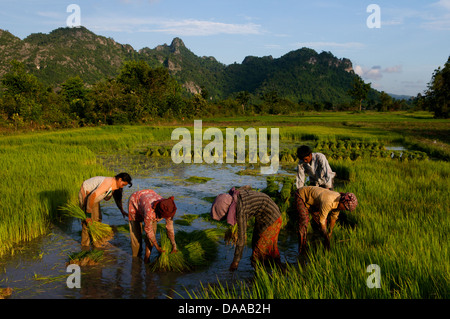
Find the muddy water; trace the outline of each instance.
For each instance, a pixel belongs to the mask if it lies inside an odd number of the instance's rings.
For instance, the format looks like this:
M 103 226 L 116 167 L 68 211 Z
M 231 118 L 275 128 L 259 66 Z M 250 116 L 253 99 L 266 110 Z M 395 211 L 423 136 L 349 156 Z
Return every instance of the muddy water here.
M 250 263 L 251 248 L 246 248 L 238 270 L 232 273 L 228 271 L 235 249 L 224 244 L 223 240 L 219 240 L 219 252 L 216 259 L 208 266 L 189 273 L 166 273 L 150 271 L 140 258 L 132 258 L 129 233 L 125 231 L 116 232 L 108 247 L 104 247 L 104 258 L 100 265 L 81 267 L 81 288 L 68 288 L 66 281 L 68 275 L 66 265 L 69 254 L 80 251 L 81 227 L 79 220 L 53 225 L 49 233 L 15 249 L 15 254 L 11 257 L 0 259 L 0 287 L 9 287 L 13 289 L 10 299 L 33 298 L 109 298 L 187 298 L 186 290 L 198 289 L 201 283 L 217 283 L 217 280 L 231 282 L 235 280 L 250 279 L 253 273 Z M 181 165 L 168 168 L 153 169 L 144 177 L 133 179 L 133 188 L 124 188 L 124 204 L 128 202 L 128 197 L 137 190 L 149 188 L 153 189 L 164 197 L 175 196 L 177 207 L 177 217 L 186 214 L 201 214 L 209 212 L 211 203 L 203 199 L 227 191 L 233 186 L 250 184 L 254 189 L 263 189 L 266 185 L 266 177 L 261 175 L 253 176 L 235 174 L 243 168 L 227 165 Z M 127 220 L 124 219 L 112 201 L 102 203 L 103 222 L 113 226 L 127 225 Z M 294 260 L 296 255 L 296 242 L 292 240 L 280 240 L 279 244 L 282 258 L 288 261 Z M 175 225 L 175 231 L 180 230 L 189 231 L 216 227 L 210 223 L 198 217 L 190 226 Z M 184 180 L 192 176 L 211 177 L 210 181 L 200 184 L 189 183 Z M 157 257 L 157 252 L 153 251 L 152 260 Z

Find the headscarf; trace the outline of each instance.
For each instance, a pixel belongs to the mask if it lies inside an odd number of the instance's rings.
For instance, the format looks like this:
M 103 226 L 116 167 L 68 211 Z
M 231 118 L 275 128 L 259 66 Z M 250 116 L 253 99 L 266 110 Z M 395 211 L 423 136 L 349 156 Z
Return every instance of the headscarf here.
M 213 219 L 218 221 L 222 219 L 227 214 L 227 223 L 234 225 L 236 224 L 236 211 L 237 195 L 240 193 L 233 187 L 228 193 L 224 193 L 217 196 L 212 205 L 211 211 L 211 215 Z
M 231 204 L 233 199 L 231 195 L 227 193 L 224 193 L 217 196 L 212 205 L 211 212 L 211 216 L 214 220 L 219 221 L 226 215 Z
M 346 192 L 348 193 L 340 193 L 341 197 L 339 202 L 343 204 L 347 211 L 353 211 L 356 207 L 358 204 L 357 198 L 356 198 L 355 194 Z
M 177 208 L 174 202 L 174 196 L 169 197 L 169 198 L 161 200 L 156 207 L 156 209 L 160 215 L 162 217 L 166 219 L 174 216 L 176 212 Z

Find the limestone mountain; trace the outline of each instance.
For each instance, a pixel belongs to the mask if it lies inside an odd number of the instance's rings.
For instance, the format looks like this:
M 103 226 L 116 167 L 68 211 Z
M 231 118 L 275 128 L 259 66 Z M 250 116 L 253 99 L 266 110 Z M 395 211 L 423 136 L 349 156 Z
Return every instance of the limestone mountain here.
M 14 59 L 23 62 L 28 72 L 33 74 L 46 85 L 56 87 L 70 78 L 78 75 L 86 84 L 93 84 L 102 79 L 116 76 L 124 62 L 128 60 L 143 60 L 153 67 L 165 67 L 176 80 L 190 93 L 207 92 L 212 99 L 224 99 L 239 92 L 245 91 L 257 96 L 267 92 L 276 92 L 280 97 L 287 98 L 294 102 L 303 101 L 307 102 L 342 103 L 350 99 L 347 93 L 355 76 L 351 61 L 347 59 L 339 59 L 329 52 L 318 53 L 312 49 L 304 48 L 287 53 L 279 58 L 250 56 L 245 58 L 243 62 L 226 65 L 222 64 L 213 57 L 199 57 L 187 48 L 181 39 L 175 38 L 170 45 L 164 44 L 151 49 L 147 47 L 137 51 L 130 45 L 117 43 L 112 39 L 97 35 L 83 27 L 77 28 L 59 28 L 47 34 L 40 33 L 32 34 L 22 40 L 7 31 L 0 30 L 0 77 L 10 68 L 10 61 Z

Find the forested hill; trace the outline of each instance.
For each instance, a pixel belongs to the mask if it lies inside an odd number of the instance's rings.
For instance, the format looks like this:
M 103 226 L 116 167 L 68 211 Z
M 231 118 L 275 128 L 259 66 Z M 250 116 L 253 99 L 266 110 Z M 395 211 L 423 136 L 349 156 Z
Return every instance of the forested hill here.
M 48 34 L 35 33 L 22 40 L 7 31 L 0 30 L 0 78 L 10 67 L 10 61 L 14 59 L 24 63 L 26 70 L 37 77 L 44 84 L 55 87 L 72 77 L 79 76 L 86 84 L 93 84 L 104 78 L 117 76 L 124 61 L 131 60 L 144 60 L 152 67 L 165 66 L 179 83 L 191 93 L 207 92 L 212 99 L 223 99 L 243 91 L 256 95 L 274 91 L 279 96 L 297 103 L 303 101 L 309 103 L 318 102 L 335 104 L 349 101 L 348 91 L 355 76 L 351 61 L 347 59 L 339 59 L 329 52 L 318 53 L 312 49 L 304 48 L 290 52 L 280 58 L 247 56 L 241 64 L 224 65 L 212 57 L 198 57 L 186 47 L 181 39 L 175 38 L 170 45 L 160 45 L 153 49 L 145 48 L 137 51 L 129 45 L 117 43 L 112 39 L 97 35 L 82 26 L 78 28 L 59 28 Z M 372 90 L 372 94 L 378 93 Z

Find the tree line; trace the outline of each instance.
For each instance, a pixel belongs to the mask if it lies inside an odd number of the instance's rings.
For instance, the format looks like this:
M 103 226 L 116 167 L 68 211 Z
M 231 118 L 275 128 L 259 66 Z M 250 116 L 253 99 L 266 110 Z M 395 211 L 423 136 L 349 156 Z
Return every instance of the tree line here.
M 237 92 L 220 101 L 212 101 L 207 90 L 203 86 L 199 94 L 190 94 L 170 75 L 168 70 L 162 67 L 152 68 L 144 61 L 126 61 L 117 76 L 99 81 L 92 85 L 88 85 L 78 76 L 67 79 L 59 88 L 53 88 L 42 84 L 34 75 L 27 73 L 23 64 L 13 60 L 9 71 L 1 77 L 0 100 L 1 125 L 11 127 L 15 129 L 24 128 L 74 127 L 90 125 L 100 125 L 149 123 L 162 120 L 204 118 L 215 116 L 253 115 L 264 114 L 288 114 L 305 111 L 346 110 L 361 110 L 362 106 L 366 109 L 385 111 L 409 108 L 412 106 L 404 101 L 396 101 L 382 91 L 378 98 L 369 97 L 369 86 L 356 76 L 352 89 L 347 93 L 353 98 L 353 102 L 337 104 L 318 102 L 292 101 L 282 96 L 275 90 L 269 90 L 256 96 L 246 91 Z M 448 85 L 449 61 L 444 69 L 436 71 L 426 95 L 415 98 L 414 105 L 419 108 L 428 108 L 435 111 L 437 117 L 449 117 L 445 107 L 436 109 L 437 105 L 448 105 Z

